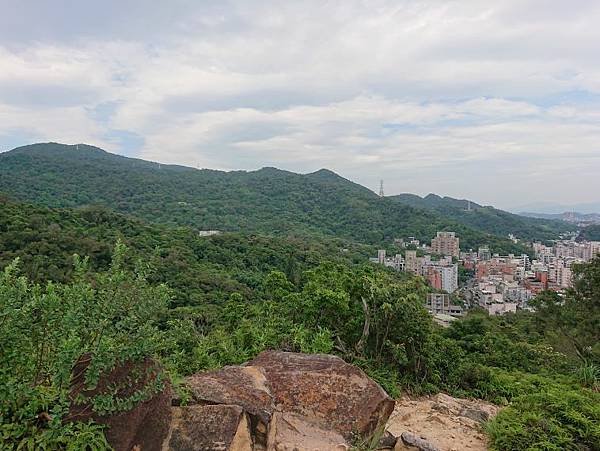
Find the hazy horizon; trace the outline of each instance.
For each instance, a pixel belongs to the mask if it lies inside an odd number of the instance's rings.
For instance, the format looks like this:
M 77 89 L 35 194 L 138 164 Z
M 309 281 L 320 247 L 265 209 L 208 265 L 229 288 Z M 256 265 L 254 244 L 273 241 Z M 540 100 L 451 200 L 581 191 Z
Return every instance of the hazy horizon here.
M 514 211 L 528 204 L 574 205 L 600 202 L 600 63 L 600 1 L 582 0 L 567 3 L 556 0 L 507 0 L 500 2 L 421 0 L 328 3 L 318 2 L 177 1 L 149 6 L 141 0 L 101 2 L 4 1 L 0 24 L 0 149 L 8 149 L 40 141 L 86 142 L 118 154 L 161 162 L 226 170 L 251 170 L 271 166 L 304 174 L 324 167 L 377 192 L 382 178 L 386 194 L 415 193 L 464 198 Z

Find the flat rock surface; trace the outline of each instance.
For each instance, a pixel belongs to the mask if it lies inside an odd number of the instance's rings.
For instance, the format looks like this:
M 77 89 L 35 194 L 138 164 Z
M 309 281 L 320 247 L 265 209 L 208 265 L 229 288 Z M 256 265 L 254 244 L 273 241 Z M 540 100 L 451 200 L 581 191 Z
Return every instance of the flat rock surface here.
M 277 410 L 303 416 L 327 429 L 333 430 L 347 437 L 352 433 L 368 434 L 376 429 L 379 424 L 384 424 L 394 407 L 394 400 L 389 397 L 383 389 L 358 368 L 348 364 L 338 357 L 327 355 L 311 355 L 283 352 L 268 351 L 262 353 L 247 365 L 262 368 Z
M 304 451 L 327 450 L 347 450 L 345 438 L 333 431 L 323 429 L 317 425 L 310 423 L 304 418 L 293 414 L 276 412 L 273 417 L 270 430 L 267 449 L 274 451 Z
M 397 399 L 395 409 L 388 421 L 387 428 L 392 434 L 399 437 L 403 433 L 408 432 L 429 443 L 441 451 L 484 451 L 488 449 L 487 439 L 482 430 L 481 422 L 484 418 L 490 419 L 498 412 L 499 407 L 483 401 L 457 398 L 442 394 L 429 397 L 412 398 L 407 396 Z M 395 449 L 400 450 L 419 449 L 406 445 L 399 439 Z
M 173 417 L 169 434 L 163 446 L 163 451 L 252 451 L 252 441 L 248 417 L 241 407 L 229 405 L 193 405 L 191 406 L 173 408 Z
M 190 389 L 194 401 L 198 403 L 239 405 L 252 415 L 258 417 L 265 425 L 269 422 L 274 409 L 273 401 L 263 371 L 260 367 L 248 366 L 229 366 L 219 370 L 194 374 L 186 379 L 186 383 Z

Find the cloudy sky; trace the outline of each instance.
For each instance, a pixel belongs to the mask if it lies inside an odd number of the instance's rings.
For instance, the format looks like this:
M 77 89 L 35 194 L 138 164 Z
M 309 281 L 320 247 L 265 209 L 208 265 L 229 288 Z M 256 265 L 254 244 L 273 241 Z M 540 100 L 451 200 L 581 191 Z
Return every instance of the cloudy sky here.
M 441 194 L 469 198 L 507 208 L 539 201 L 567 203 L 600 201 L 600 0 L 512 0 L 226 1 L 172 0 L 165 2 L 126 0 L 0 0 L 0 151 L 38 141 L 94 144 L 116 153 L 163 162 L 230 170 L 274 166 L 303 173 L 326 167 L 375 190 L 383 178 L 387 195 L 404 192 Z

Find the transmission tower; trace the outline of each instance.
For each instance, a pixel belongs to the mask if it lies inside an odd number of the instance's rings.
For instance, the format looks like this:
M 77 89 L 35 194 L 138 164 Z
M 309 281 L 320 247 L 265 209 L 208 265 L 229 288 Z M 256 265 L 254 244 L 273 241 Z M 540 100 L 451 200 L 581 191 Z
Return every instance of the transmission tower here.
M 380 184 L 379 195 L 380 197 L 384 197 L 384 191 L 383 184 L 383 180 L 380 180 Z

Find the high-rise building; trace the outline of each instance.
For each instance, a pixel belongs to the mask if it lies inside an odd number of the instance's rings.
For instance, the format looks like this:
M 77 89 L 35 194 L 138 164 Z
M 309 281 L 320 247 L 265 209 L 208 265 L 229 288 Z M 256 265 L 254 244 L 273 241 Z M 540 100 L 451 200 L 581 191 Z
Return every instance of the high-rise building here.
M 405 270 L 414 274 L 418 274 L 420 270 L 419 266 L 419 262 L 417 256 L 417 252 L 414 250 L 405 250 Z
M 447 293 L 451 293 L 458 289 L 458 269 L 457 265 L 451 265 L 451 266 L 440 267 L 441 276 L 441 280 L 442 284 L 441 289 L 447 292 Z
M 459 246 L 459 238 L 455 236 L 455 232 L 437 232 L 437 236 L 431 240 L 431 249 L 434 254 L 437 254 L 455 257 L 458 258 L 460 253 Z

